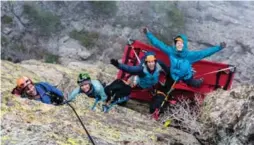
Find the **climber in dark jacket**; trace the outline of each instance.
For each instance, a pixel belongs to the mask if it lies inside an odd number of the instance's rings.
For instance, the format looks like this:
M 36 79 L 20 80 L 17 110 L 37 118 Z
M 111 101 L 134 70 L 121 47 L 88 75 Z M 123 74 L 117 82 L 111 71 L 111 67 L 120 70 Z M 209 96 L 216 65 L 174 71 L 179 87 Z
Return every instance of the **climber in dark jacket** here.
M 118 68 L 119 69 L 132 75 L 137 75 L 137 85 L 142 88 L 144 89 L 149 88 L 151 88 L 159 82 L 159 78 L 160 72 L 165 71 L 163 72 L 168 72 L 167 66 L 162 62 L 158 60 L 156 60 L 155 54 L 152 52 L 147 52 L 141 62 L 138 66 L 130 66 L 120 63 L 116 60 L 115 59 L 111 59 L 111 64 Z
M 50 104 L 58 105 L 62 104 L 64 100 L 64 96 L 62 92 L 55 87 L 49 84 L 50 83 L 43 82 L 35 83 L 35 84 L 27 77 L 22 77 L 17 80 L 17 86 L 12 92 L 12 94 L 19 95 L 24 98 L 27 98 L 43 102 L 43 103 Z
M 202 79 L 194 79 L 193 76 L 192 64 L 202 59 L 212 55 L 226 47 L 226 43 L 224 42 L 220 43 L 220 45 L 197 51 L 189 51 L 188 48 L 187 44 L 188 40 L 186 36 L 182 34 L 174 38 L 174 46 L 169 46 L 164 43 L 156 38 L 151 32 L 149 32 L 148 28 L 144 28 L 143 31 L 146 35 L 148 39 L 152 44 L 154 46 L 162 51 L 166 54 L 167 54 L 170 60 L 170 73 L 173 80 L 182 80 L 188 85 L 195 87 L 199 87 L 202 85 L 203 81 Z

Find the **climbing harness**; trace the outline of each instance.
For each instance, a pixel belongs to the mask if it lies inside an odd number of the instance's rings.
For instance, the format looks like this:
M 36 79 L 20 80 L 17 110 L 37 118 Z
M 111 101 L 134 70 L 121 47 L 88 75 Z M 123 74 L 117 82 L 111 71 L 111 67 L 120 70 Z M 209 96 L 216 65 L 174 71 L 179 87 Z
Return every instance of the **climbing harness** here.
M 163 101 L 160 107 L 158 108 L 156 108 L 156 109 L 152 115 L 152 117 L 156 120 L 160 119 L 159 118 L 159 114 L 161 109 L 165 103 L 167 101 L 170 94 L 174 89 L 174 87 L 177 81 L 175 81 L 168 92 L 167 91 L 167 95 Z

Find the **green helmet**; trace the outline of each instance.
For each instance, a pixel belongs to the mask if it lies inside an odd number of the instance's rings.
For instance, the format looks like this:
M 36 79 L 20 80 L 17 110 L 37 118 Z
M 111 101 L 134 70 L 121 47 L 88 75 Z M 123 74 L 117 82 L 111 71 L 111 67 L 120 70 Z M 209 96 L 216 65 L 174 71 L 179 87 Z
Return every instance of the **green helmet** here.
M 86 73 L 80 73 L 77 80 L 77 83 L 80 84 L 84 81 L 86 81 L 91 80 L 91 79 L 88 73 L 84 72 Z

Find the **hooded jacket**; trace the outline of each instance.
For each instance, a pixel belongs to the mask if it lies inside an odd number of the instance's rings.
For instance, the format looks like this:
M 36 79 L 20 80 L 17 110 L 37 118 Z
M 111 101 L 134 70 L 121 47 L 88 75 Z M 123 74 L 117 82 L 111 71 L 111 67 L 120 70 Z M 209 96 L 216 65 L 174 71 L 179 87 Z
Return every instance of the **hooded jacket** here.
M 188 80 L 192 78 L 193 74 L 192 68 L 192 64 L 219 51 L 222 49 L 220 46 L 209 47 L 209 48 L 203 50 L 193 51 L 188 50 L 188 39 L 186 35 L 182 34 L 179 35 L 175 38 L 179 37 L 182 38 L 184 46 L 183 47 L 182 51 L 177 51 L 176 46 L 169 46 L 164 43 L 156 38 L 150 31 L 146 35 L 152 45 L 164 52 L 164 53 L 168 55 L 170 62 L 170 68 L 171 76 L 175 81 L 178 80 Z

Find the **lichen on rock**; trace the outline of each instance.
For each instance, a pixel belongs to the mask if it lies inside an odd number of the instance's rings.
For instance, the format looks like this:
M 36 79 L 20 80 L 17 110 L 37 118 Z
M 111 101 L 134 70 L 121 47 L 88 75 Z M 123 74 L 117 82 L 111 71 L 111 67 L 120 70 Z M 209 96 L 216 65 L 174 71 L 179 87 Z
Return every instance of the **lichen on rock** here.
M 16 64 L 6 61 L 2 61 L 1 82 L 2 82 L 1 95 L 1 141 L 3 145 L 11 144 L 26 145 L 39 144 L 44 145 L 48 144 L 67 145 L 77 145 L 90 144 L 85 132 L 75 115 L 67 105 L 57 106 L 44 104 L 40 102 L 18 97 L 11 95 L 10 91 L 15 85 L 15 79 L 23 75 L 28 76 L 35 81 L 48 81 L 53 84 L 57 84 L 60 82 L 68 82 L 68 80 L 75 80 L 78 73 L 82 71 L 87 71 L 91 73 L 92 78 L 96 79 L 96 73 L 100 72 L 100 65 L 92 67 L 83 68 L 72 66 L 72 68 L 60 66 L 61 65 L 43 63 L 38 61 L 25 61 L 20 64 Z M 163 126 L 157 122 L 152 120 L 148 116 L 125 107 L 117 106 L 108 113 L 101 112 L 101 103 L 97 107 L 95 111 L 91 111 L 90 108 L 94 100 L 83 95 L 79 95 L 72 103 L 95 142 L 100 145 L 121 144 L 125 145 L 142 144 L 146 145 L 171 144 L 177 143 L 187 145 L 197 145 L 199 144 L 195 138 L 189 134 L 173 128 L 163 128 Z M 60 81 L 65 77 L 67 77 L 67 81 Z M 75 81 L 71 84 L 76 87 Z M 104 70 L 106 74 L 108 72 Z

